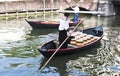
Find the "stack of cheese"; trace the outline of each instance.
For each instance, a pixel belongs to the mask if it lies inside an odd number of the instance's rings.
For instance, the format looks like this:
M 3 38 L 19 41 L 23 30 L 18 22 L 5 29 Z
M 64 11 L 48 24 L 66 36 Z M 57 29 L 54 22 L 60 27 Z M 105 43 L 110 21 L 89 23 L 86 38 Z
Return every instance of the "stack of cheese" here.
M 82 46 L 94 41 L 94 40 L 98 40 L 96 39 L 100 38 L 92 35 L 90 35 L 83 33 L 79 32 L 75 32 L 70 35 L 75 37 L 70 41 L 70 44 L 78 46 Z

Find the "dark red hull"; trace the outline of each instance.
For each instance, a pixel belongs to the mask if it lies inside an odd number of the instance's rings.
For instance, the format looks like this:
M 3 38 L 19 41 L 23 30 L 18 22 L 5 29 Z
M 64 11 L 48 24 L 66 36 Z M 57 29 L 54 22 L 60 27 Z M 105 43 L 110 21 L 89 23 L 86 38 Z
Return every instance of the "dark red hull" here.
M 34 29 L 47 28 L 58 28 L 59 24 L 59 22 L 57 21 L 51 22 L 47 21 L 49 22 L 45 21 L 30 21 L 26 20 L 30 26 Z M 75 26 L 78 22 L 70 22 L 69 25 L 71 26 Z

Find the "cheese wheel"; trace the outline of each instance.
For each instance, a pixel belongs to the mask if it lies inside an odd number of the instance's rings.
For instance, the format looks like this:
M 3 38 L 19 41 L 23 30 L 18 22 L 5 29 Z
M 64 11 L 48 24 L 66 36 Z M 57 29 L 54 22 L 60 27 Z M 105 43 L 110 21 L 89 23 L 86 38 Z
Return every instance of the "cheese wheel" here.
M 70 41 L 70 44 L 75 45 L 76 45 L 77 42 L 75 41 Z

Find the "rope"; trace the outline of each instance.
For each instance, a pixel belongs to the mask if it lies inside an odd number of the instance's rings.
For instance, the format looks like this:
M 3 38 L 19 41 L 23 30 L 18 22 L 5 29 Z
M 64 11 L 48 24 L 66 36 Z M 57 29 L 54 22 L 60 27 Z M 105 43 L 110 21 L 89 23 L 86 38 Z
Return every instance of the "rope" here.
M 41 72 L 50 61 L 53 57 L 58 51 L 61 47 L 66 41 L 70 36 L 70 34 L 62 43 L 51 56 L 41 68 L 39 71 Z M 73 30 L 74 32 L 76 28 L 77 30 L 78 25 L 80 25 L 80 23 L 81 23 L 85 20 L 81 20 L 76 26 Z

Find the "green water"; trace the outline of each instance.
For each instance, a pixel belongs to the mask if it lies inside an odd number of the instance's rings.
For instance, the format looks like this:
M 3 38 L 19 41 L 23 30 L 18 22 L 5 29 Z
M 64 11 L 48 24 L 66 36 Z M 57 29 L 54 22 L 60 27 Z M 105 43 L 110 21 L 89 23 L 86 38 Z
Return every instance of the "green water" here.
M 120 33 L 120 23 L 119 21 L 120 17 L 119 15 L 108 17 L 99 17 L 91 15 L 80 15 L 80 18 L 84 18 L 85 20 L 83 23 L 84 28 L 94 27 L 94 26 L 103 24 L 104 34 L 104 36 L 99 45 L 97 45 L 91 48 L 89 48 L 78 53 L 70 55 L 55 57 L 54 57 L 40 73 L 40 69 L 45 63 L 48 58 L 44 58 L 40 52 L 36 49 L 44 43 L 48 41 L 57 37 L 57 29 L 38 29 L 36 30 L 31 28 L 27 23 L 24 18 L 16 19 L 0 20 L 0 66 L 1 64 L 0 71 L 0 76 L 109 76 L 113 75 L 118 74 L 120 73 L 120 50 L 117 49 L 114 43 L 118 42 L 117 43 L 117 45 L 120 45 L 119 41 L 120 40 L 116 38 Z M 34 17 L 33 18 L 29 18 L 27 19 L 34 20 L 38 20 L 55 19 L 59 20 L 60 16 L 59 14 L 50 14 L 50 15 Z M 72 15 L 71 18 L 73 17 Z

